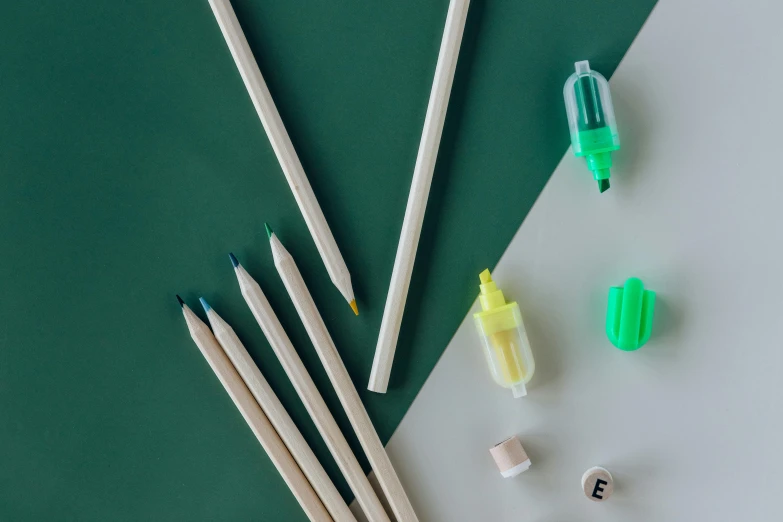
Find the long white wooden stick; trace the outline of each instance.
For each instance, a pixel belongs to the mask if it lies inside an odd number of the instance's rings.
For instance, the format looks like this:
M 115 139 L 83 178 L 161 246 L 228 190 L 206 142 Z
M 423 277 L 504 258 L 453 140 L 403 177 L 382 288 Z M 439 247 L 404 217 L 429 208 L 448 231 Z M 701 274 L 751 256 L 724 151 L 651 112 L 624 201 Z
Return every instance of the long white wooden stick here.
M 272 348 L 344 476 L 367 518 L 371 522 L 389 520 L 380 501 L 332 415 L 272 308 L 258 284 L 239 263 L 235 256 L 230 255 L 242 294 Z
M 356 519 L 289 415 L 265 379 L 242 343 L 230 325 L 217 314 L 205 301 L 201 299 L 215 337 L 251 392 L 317 494 L 331 515 L 335 522 L 356 522 Z
M 303 279 L 293 259 L 274 233 L 270 233 L 270 241 L 275 265 L 325 369 L 351 424 L 383 490 L 398 522 L 412 522 L 418 519 L 371 421 L 345 367 L 322 318 Z
M 180 300 L 184 316 L 191 336 L 214 372 L 273 463 L 303 509 L 311 522 L 328 522 L 332 519 L 317 495 L 248 389 L 207 326 Z
M 354 313 L 358 314 L 351 282 L 351 276 L 286 130 L 229 0 L 208 0 L 261 121 L 312 237 L 333 283 L 352 307 Z
M 369 390 L 380 393 L 386 393 L 406 301 L 433 174 L 463 33 L 470 0 L 451 0 L 447 16 L 417 158 L 397 251 L 368 386 Z

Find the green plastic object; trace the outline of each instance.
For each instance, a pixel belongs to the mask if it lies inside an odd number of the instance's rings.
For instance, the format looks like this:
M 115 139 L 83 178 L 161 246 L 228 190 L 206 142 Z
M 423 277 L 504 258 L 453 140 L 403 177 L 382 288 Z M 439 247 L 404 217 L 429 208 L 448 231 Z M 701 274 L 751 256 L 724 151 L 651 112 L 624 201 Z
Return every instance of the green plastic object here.
M 568 119 L 573 150 L 576 156 L 585 157 L 588 167 L 593 173 L 593 177 L 597 181 L 600 192 L 605 192 L 609 187 L 610 170 L 612 165 L 611 152 L 620 149 L 620 143 L 608 83 L 606 79 L 599 73 L 590 69 L 588 61 L 575 62 L 575 73 L 570 76 L 564 85 L 564 97 Z
M 638 349 L 646 343 L 650 338 L 654 316 L 655 292 L 644 289 L 644 285 L 640 279 L 632 277 L 628 279 L 623 287 L 612 287 L 609 291 L 608 305 L 606 323 L 606 330 L 609 340 L 618 348 L 625 351 L 633 351 Z

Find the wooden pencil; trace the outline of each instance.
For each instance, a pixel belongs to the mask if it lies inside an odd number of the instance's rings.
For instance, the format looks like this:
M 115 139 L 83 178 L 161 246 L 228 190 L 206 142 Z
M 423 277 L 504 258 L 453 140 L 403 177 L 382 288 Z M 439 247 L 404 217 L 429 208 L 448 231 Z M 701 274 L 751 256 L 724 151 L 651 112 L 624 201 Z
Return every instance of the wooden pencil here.
M 236 274 L 242 294 L 259 325 L 325 442 L 369 521 L 389 521 L 380 501 L 332 415 L 272 308 L 258 284 L 248 273 L 233 254 L 229 255 Z
M 343 407 L 398 522 L 412 522 L 418 519 L 360 398 L 307 287 L 293 259 L 274 233 L 267 227 L 271 247 L 276 268 L 290 296 Z
M 220 345 L 275 429 L 335 522 L 356 522 L 356 519 L 289 415 L 230 325 L 215 312 L 204 299 L 199 299 L 205 311 L 214 335 Z
M 282 477 L 311 522 L 328 522 L 332 519 L 319 498 L 250 392 L 245 384 L 209 329 L 177 295 L 191 336 L 205 358 Z
M 369 390 L 379 393 L 386 393 L 406 301 L 435 165 L 467 14 L 470 0 L 451 0 L 448 11 L 422 134 L 391 278 L 368 386 Z
M 284 125 L 229 0 L 208 0 L 260 119 L 316 246 L 332 281 L 357 315 L 358 311 L 352 287 L 350 274 Z

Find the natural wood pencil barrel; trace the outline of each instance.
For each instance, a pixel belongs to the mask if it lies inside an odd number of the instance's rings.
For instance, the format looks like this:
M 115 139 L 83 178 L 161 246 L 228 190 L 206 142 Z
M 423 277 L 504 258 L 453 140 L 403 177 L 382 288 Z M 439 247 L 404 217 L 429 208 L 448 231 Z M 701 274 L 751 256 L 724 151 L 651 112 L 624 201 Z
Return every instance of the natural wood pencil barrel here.
M 214 372 L 292 492 L 309 519 L 314 522 L 328 522 L 332 519 L 291 455 L 220 346 L 211 331 L 192 311 L 188 306 L 183 304 L 182 309 L 191 336 Z
M 333 283 L 355 310 L 355 303 L 350 274 L 288 134 L 229 0 L 208 0 L 249 94 L 305 221 L 329 275 Z
M 293 259 L 274 234 L 270 234 L 270 239 L 275 265 L 325 369 L 342 405 L 396 517 L 399 522 L 412 522 L 418 520 L 410 502 L 364 407 L 319 312 Z
M 277 317 L 258 284 L 232 256 L 241 292 L 263 332 L 316 426 L 354 494 L 365 515 L 370 522 L 389 520 L 380 501 L 327 406 Z
M 207 313 L 207 317 L 217 340 L 252 394 L 262 409 L 317 494 L 331 515 L 335 522 L 357 522 L 342 497 L 270 386 L 230 325 L 224 320 L 210 307 Z
M 451 0 L 447 16 L 421 139 L 392 274 L 368 386 L 369 390 L 380 393 L 386 392 L 402 320 L 435 165 L 467 14 L 470 0 Z

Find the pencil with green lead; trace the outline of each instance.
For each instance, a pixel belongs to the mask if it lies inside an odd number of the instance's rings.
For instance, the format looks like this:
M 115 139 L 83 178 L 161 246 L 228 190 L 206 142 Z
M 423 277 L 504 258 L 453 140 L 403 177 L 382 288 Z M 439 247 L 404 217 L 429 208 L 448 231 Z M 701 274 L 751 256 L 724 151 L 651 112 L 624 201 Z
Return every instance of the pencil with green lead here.
M 294 260 L 267 224 L 266 226 L 275 265 L 280 276 L 338 397 L 393 512 L 398 522 L 416 522 L 418 519 L 375 429 L 321 316 Z

